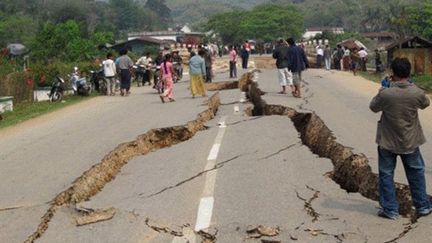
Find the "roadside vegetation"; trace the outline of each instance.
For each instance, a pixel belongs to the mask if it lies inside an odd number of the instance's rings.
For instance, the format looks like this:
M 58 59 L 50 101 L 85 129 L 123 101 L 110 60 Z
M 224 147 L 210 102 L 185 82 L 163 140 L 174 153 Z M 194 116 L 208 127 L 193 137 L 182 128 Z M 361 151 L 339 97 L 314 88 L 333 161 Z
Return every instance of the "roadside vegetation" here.
M 430 75 L 413 75 L 411 78 L 416 85 L 429 93 L 432 93 L 432 76 Z M 366 79 L 379 83 L 385 78 L 386 74 L 387 73 L 383 73 L 367 72 L 360 71 L 356 73 Z
M 77 96 L 66 96 L 62 102 L 55 102 L 53 103 L 48 101 L 38 102 L 29 102 L 19 103 L 14 106 L 14 112 L 6 112 L 2 114 L 3 120 L 0 121 L 0 129 L 2 129 L 14 125 L 18 124 L 31 119 L 60 109 L 89 99 L 93 97 L 98 96 L 94 92 L 93 95 L 87 97 Z

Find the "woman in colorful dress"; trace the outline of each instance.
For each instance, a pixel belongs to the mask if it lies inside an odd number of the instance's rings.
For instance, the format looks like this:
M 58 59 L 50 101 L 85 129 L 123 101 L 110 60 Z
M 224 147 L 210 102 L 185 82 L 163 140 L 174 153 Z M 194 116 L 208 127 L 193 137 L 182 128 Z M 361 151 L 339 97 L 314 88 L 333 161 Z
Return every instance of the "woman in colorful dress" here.
M 162 63 L 161 66 L 160 77 L 164 85 L 164 92 L 160 97 L 162 102 L 165 103 L 167 98 L 169 102 L 174 102 L 173 92 L 174 84 L 173 79 L 175 74 L 172 62 L 172 58 L 171 54 L 167 54 L 165 55 L 165 59 Z

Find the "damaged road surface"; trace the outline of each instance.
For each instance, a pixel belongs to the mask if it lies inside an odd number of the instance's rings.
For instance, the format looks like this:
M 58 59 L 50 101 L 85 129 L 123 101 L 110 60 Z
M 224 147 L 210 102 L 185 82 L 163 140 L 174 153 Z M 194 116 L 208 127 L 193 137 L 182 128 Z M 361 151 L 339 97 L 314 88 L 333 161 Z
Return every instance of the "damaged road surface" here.
M 313 77 L 318 76 L 313 69 L 304 75 L 309 83 L 304 86 L 304 100 L 277 94 L 276 72 L 263 70 L 258 81 L 265 94 L 264 98 L 270 105 L 265 104 L 260 109 L 268 112 L 266 116 L 248 116 L 245 112 L 251 112 L 251 104 L 238 102 L 242 97 L 240 90 L 232 88 L 238 83 L 224 82 L 212 84 L 216 90 L 222 90 L 207 103 L 202 98 L 190 99 L 187 90 L 187 81 L 176 84 L 177 102 L 163 105 L 148 99 L 149 105 L 134 107 L 131 116 L 138 119 L 131 127 L 125 129 L 128 134 L 124 139 L 104 137 L 111 146 L 106 145 L 92 162 L 73 170 L 73 177 L 67 173 L 55 174 L 52 188 L 48 194 L 41 187 L 43 180 L 31 190 L 43 190 L 43 195 L 18 193 L 2 198 L 4 211 L 0 209 L 0 219 L 13 219 L 11 226 L 0 222 L 0 242 L 70 242 L 179 242 L 346 242 L 429 242 L 428 230 L 432 222 L 426 217 L 413 224 L 409 218 L 392 221 L 377 217 L 376 195 L 373 189 L 364 191 L 353 173 L 337 173 L 352 165 L 338 159 L 338 155 L 347 158 L 361 156 L 361 150 L 338 132 L 332 133 L 334 121 L 327 124 L 326 118 L 311 115 L 313 99 L 321 96 L 312 93 Z M 130 96 L 135 105 L 141 105 L 143 97 L 157 97 L 148 92 L 139 97 Z M 341 145 L 345 149 L 328 151 L 328 142 Z M 368 174 L 373 175 L 373 160 L 366 149 L 366 157 L 371 167 Z M 8 153 L 0 152 L 0 158 L 14 158 L 13 149 Z M 154 121 L 145 116 L 149 111 L 153 111 Z M 18 226 L 21 233 L 10 234 Z M 221 74 L 220 81 L 229 80 Z M 320 131 L 326 125 L 329 131 Z M 62 175 L 68 175 L 68 178 L 58 179 Z M 101 137 L 106 131 L 101 129 Z

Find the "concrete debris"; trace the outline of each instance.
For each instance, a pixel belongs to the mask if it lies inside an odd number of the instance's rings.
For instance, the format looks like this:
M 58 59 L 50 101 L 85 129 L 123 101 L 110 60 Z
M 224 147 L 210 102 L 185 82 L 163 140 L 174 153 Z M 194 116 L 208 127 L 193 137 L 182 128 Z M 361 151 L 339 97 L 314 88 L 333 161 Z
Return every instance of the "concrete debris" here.
M 134 141 L 127 143 L 121 144 L 111 152 L 103 158 L 101 162 L 95 165 L 74 181 L 70 187 L 55 197 L 50 208 L 42 218 L 41 222 L 34 233 L 26 239 L 26 243 L 34 242 L 37 239 L 47 230 L 48 225 L 58 208 L 70 204 L 75 204 L 87 200 L 101 191 L 106 184 L 113 180 L 120 171 L 122 167 L 135 157 L 144 155 L 150 152 L 165 148 L 191 139 L 197 132 L 207 129 L 204 124 L 214 118 L 219 108 L 220 104 L 219 94 L 217 92 L 207 101 L 208 109 L 198 114 L 196 119 L 187 123 L 183 126 L 177 126 L 152 130 L 140 136 Z
M 260 225 L 258 226 L 248 226 L 246 232 L 250 238 L 272 237 L 279 235 L 280 231 L 280 228 L 278 227 L 272 227 Z
M 80 215 L 76 216 L 75 217 L 76 226 L 81 226 L 109 220 L 113 218 L 116 212 L 115 208 L 111 208 L 104 210 L 100 210 L 90 211 L 90 212 L 77 209 L 80 213 Z

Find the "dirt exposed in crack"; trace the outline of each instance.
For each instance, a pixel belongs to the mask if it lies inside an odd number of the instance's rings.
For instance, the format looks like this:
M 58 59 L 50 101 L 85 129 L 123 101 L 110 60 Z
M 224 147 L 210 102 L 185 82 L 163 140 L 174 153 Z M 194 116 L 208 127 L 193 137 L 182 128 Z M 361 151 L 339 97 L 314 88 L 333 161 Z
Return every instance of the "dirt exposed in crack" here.
M 234 89 L 238 89 L 239 87 L 239 81 L 219 81 L 221 82 L 205 83 L 205 86 L 208 91 L 217 91 Z
M 214 118 L 220 105 L 220 101 L 219 94 L 217 93 L 208 99 L 208 109 L 198 114 L 196 119 L 187 123 L 183 126 L 177 126 L 152 130 L 140 136 L 134 141 L 126 143 L 120 145 L 102 159 L 102 161 L 91 168 L 73 182 L 72 186 L 56 196 L 51 202 L 51 206 L 42 218 L 36 230 L 25 242 L 30 243 L 41 237 L 48 227 L 48 225 L 58 208 L 71 204 L 75 204 L 87 200 L 102 190 L 105 185 L 114 179 L 124 165 L 137 156 L 141 156 L 153 151 L 164 148 L 189 140 L 198 132 L 206 129 L 204 124 Z
M 261 92 L 257 86 L 249 86 L 256 91 L 248 90 L 252 96 L 250 100 L 255 107 L 246 110 L 246 114 L 256 116 L 264 116 L 277 115 L 286 116 L 291 119 L 300 135 L 303 144 L 307 146 L 313 153 L 321 157 L 330 159 L 332 161 L 334 168 L 331 178 L 343 189 L 350 193 L 358 193 L 367 198 L 375 201 L 379 201 L 378 186 L 378 175 L 372 172 L 368 158 L 363 154 L 355 154 L 352 149 L 337 142 L 332 132 L 321 118 L 314 113 L 304 113 L 298 112 L 294 109 L 280 105 L 268 105 L 259 95 Z M 400 207 L 400 214 L 406 216 L 413 215 L 411 196 L 409 186 L 399 183 L 395 184 L 397 197 Z

